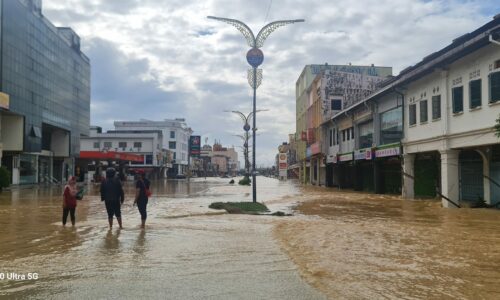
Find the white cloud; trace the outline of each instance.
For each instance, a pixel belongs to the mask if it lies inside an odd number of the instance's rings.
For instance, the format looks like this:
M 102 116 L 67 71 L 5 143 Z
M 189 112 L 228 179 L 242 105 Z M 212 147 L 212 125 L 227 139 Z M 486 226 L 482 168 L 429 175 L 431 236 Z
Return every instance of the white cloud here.
M 196 133 L 207 135 L 212 143 L 215 137 L 228 145 L 240 145 L 240 140 L 232 135 L 241 130 L 241 121 L 222 111 L 231 109 L 250 112 L 252 94 L 246 78 L 248 66 L 245 57 L 248 47 L 240 33 L 234 28 L 226 24 L 206 19 L 207 15 L 235 18 L 245 22 L 256 31 L 270 20 L 304 18 L 307 22 L 280 28 L 270 36 L 262 49 L 265 55 L 263 85 L 258 89 L 257 100 L 258 108 L 271 109 L 258 117 L 259 136 L 257 143 L 258 164 L 271 165 L 278 147 L 295 129 L 295 83 L 304 65 L 315 63 L 344 64 L 350 62 L 354 64 L 392 66 L 396 74 L 402 69 L 419 61 L 425 56 L 449 44 L 453 38 L 475 29 L 492 18 L 483 14 L 487 7 L 495 7 L 494 1 L 430 1 L 396 0 L 362 1 L 290 0 L 274 1 L 268 14 L 269 1 L 217 0 L 206 1 L 178 0 L 131 0 L 121 1 L 99 0 L 86 1 L 72 0 L 44 0 L 44 14 L 57 25 L 70 26 L 82 37 L 82 46 L 93 62 L 92 123 L 110 128 L 110 120 L 147 118 L 154 119 L 185 117 Z M 134 104 L 147 99 L 148 105 L 138 107 Z

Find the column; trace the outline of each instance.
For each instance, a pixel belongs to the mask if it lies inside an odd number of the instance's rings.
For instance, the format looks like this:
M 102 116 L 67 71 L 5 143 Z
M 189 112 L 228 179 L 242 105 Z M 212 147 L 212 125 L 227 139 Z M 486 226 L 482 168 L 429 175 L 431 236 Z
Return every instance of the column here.
M 416 155 L 417 154 L 404 154 L 403 157 L 403 183 L 402 194 L 403 198 L 408 199 L 413 199 L 415 195 L 414 194 L 414 163 Z
M 459 150 L 446 150 L 440 151 L 441 157 L 441 191 L 442 195 L 446 197 L 450 200 L 459 205 Z M 455 208 L 457 207 L 444 198 L 442 198 L 442 203 L 443 207 L 448 208 Z
M 477 152 L 481 155 L 483 163 L 483 185 L 484 193 L 483 198 L 486 203 L 491 205 L 491 191 L 490 172 L 491 150 L 491 148 L 488 152 L 482 149 L 476 149 Z
M 374 159 L 373 161 L 374 181 L 374 192 L 377 194 L 382 194 L 383 192 L 383 186 L 381 170 L 382 161 L 379 159 Z

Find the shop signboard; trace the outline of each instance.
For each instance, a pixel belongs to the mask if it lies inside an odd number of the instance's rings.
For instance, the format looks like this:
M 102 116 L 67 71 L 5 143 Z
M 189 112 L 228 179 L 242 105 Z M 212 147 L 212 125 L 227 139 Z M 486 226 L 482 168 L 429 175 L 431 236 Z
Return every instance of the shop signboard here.
M 400 150 L 400 146 L 396 146 L 396 147 L 381 149 L 375 151 L 375 156 L 378 158 L 384 157 L 395 156 L 400 155 L 401 151 Z
M 279 156 L 279 176 L 282 177 L 287 177 L 288 164 L 287 155 L 286 153 L 279 153 L 278 158 Z
M 10 102 L 10 98 L 8 94 L 0 92 L 0 108 L 2 108 L 8 110 L 9 110 Z
M 343 154 L 339 155 L 338 161 L 342 162 L 351 161 L 353 160 L 353 153 L 346 153 L 348 154 Z

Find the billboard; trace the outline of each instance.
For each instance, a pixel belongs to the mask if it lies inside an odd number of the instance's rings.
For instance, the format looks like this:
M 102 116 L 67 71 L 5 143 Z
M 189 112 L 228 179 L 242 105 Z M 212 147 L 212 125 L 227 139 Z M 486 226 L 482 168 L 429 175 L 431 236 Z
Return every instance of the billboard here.
M 279 153 L 279 176 L 282 177 L 286 178 L 287 176 L 288 165 L 287 154 L 285 153 Z
M 193 157 L 199 157 L 200 155 L 201 149 L 200 144 L 201 146 L 201 136 L 190 136 L 189 143 L 189 152 L 192 158 Z
M 10 99 L 9 95 L 4 93 L 0 92 L 0 108 L 2 108 L 8 110 L 9 110 L 10 103 Z

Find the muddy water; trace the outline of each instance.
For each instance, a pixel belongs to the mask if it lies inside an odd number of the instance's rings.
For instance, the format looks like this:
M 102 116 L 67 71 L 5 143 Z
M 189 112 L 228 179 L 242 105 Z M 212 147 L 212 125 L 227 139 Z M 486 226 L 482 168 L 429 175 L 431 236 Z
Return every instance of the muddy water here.
M 76 227 L 62 227 L 60 219 L 62 209 L 61 188 L 14 189 L 0 194 L 0 298 L 73 299 L 153 298 L 160 299 L 324 299 L 323 295 L 305 282 L 296 266 L 282 250 L 279 242 L 272 236 L 276 218 L 225 214 L 208 209 L 208 204 L 215 201 L 251 201 L 251 188 L 228 184 L 229 179 L 209 179 L 194 179 L 189 185 L 184 181 L 167 181 L 155 182 L 152 189 L 154 194 L 148 206 L 148 219 L 146 231 L 139 228 L 140 218 L 136 208 L 132 206 L 133 184 L 127 184 L 126 202 L 122 208 L 124 229 L 108 230 L 105 209 L 98 196 L 98 189 L 91 187 L 84 200 L 78 202 Z M 284 209 L 291 205 L 287 199 L 300 192 L 293 185 L 259 177 L 259 200 L 270 202 L 272 207 Z
M 275 235 L 281 242 L 283 248 L 298 266 L 303 277 L 311 284 L 333 299 L 500 299 L 500 210 L 442 209 L 438 201 L 404 201 L 398 197 L 369 195 L 360 193 L 344 192 L 328 189 L 304 188 L 301 196 L 293 198 L 302 202 L 297 209 L 304 217 L 290 219 L 279 223 L 275 229 Z

